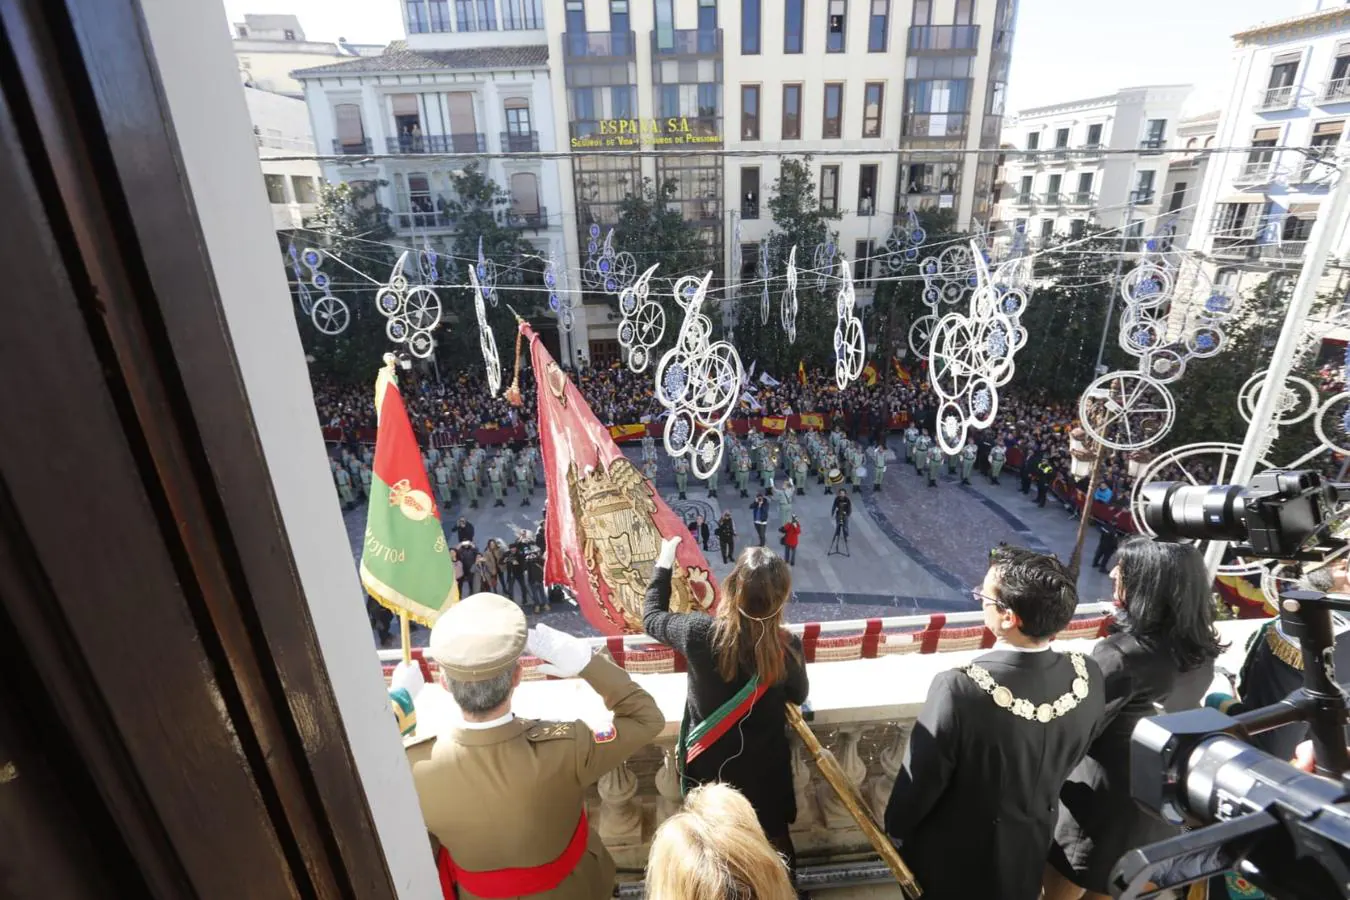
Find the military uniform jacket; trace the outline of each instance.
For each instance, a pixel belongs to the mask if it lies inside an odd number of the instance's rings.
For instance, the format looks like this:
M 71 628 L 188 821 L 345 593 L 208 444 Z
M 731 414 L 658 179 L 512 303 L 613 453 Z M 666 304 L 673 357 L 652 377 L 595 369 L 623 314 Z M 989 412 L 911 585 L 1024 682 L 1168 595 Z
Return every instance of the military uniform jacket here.
M 475 871 L 538 866 L 558 859 L 574 834 L 588 787 L 658 735 L 666 720 L 654 700 L 615 664 L 597 655 L 580 674 L 600 695 L 613 714 L 613 733 L 598 736 L 581 721 L 559 723 L 517 719 L 486 730 L 454 729 L 447 734 L 411 746 L 408 753 L 424 820 L 430 833 L 447 849 L 459 868 Z M 594 900 L 612 895 L 616 866 L 600 839 L 592 821 L 586 850 L 576 867 L 554 891 L 528 896 L 556 900 Z M 475 900 L 461 885 L 460 900 Z
M 962 670 L 949 670 L 935 677 L 911 735 L 904 761 L 885 812 L 885 831 L 903 842 L 902 855 L 914 871 L 926 900 L 973 900 L 979 898 L 1034 900 L 1040 896 L 1042 877 L 1057 818 L 1060 790 L 1067 776 L 1085 754 L 1105 707 L 1102 670 L 1087 657 L 1088 695 L 1064 715 L 1044 723 L 999 707 L 991 696 Z M 1070 690 L 1076 674 L 1069 657 L 1052 651 L 1030 652 L 996 650 L 975 660 L 998 684 L 1033 704 L 1051 703 Z M 956 856 L 952 848 L 969 849 Z

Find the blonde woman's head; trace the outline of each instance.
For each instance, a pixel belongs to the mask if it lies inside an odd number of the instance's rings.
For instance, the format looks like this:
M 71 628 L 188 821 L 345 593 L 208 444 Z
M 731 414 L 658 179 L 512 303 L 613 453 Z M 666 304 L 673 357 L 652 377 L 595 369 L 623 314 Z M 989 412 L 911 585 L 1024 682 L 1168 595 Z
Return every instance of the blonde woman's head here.
M 690 791 L 681 810 L 660 826 L 653 840 L 646 873 L 646 900 L 796 900 L 784 861 L 764 835 L 751 804 L 735 789 L 715 782 Z

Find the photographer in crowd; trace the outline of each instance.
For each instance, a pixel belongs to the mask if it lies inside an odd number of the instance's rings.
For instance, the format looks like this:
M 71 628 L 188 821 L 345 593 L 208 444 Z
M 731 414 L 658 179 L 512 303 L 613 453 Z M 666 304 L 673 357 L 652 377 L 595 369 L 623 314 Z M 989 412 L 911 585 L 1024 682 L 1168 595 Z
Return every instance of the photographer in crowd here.
M 831 505 L 831 514 L 836 526 L 834 536 L 837 540 L 840 536 L 847 542 L 849 535 L 849 518 L 851 517 L 852 507 L 851 499 L 845 490 L 840 488 Z

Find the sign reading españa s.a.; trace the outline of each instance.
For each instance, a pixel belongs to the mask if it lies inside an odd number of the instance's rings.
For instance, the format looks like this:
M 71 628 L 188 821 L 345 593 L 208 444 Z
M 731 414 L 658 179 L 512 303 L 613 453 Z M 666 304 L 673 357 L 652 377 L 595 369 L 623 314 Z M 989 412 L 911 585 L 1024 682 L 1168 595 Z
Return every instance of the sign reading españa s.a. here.
M 603 119 L 598 121 L 598 133 L 571 138 L 571 149 L 633 149 L 643 146 L 664 146 L 721 143 L 722 135 L 691 127 L 688 117 L 671 117 L 662 119 L 655 118 L 637 119 Z

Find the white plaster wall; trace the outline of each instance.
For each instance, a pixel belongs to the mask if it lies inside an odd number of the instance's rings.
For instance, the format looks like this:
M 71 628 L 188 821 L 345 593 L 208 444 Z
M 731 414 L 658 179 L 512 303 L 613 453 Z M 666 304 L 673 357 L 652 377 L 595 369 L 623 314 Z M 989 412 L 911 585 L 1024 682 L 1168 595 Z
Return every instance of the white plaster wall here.
M 323 445 L 298 335 L 271 224 L 244 101 L 240 93 L 227 32 L 221 26 L 222 8 L 210 0 L 144 0 L 142 7 L 237 356 L 300 577 L 352 751 L 399 897 L 426 900 L 440 895 L 411 776 L 389 708 L 346 535 L 324 463 Z

